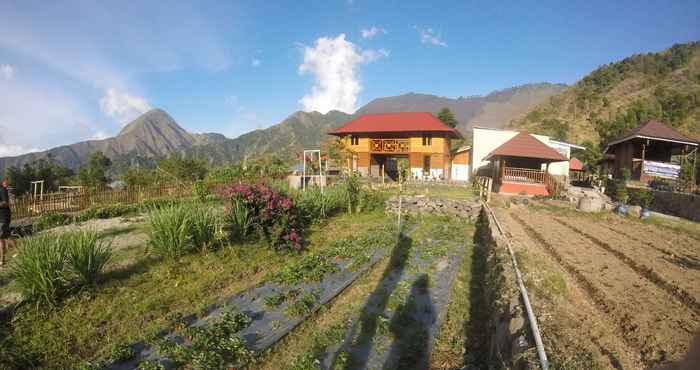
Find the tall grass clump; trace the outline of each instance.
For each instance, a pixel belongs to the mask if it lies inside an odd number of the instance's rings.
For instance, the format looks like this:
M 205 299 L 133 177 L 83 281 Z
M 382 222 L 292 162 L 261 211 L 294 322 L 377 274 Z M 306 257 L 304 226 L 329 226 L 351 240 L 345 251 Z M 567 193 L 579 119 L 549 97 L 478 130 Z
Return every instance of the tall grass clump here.
M 174 206 L 151 210 L 149 217 L 149 226 L 150 238 L 148 246 L 149 252 L 158 256 L 170 259 L 177 259 L 193 250 L 192 236 L 190 233 L 190 226 L 193 215 L 189 214 L 190 208 L 183 205 L 174 205 Z
M 47 234 L 21 239 L 17 256 L 13 262 L 12 271 L 25 299 L 33 300 L 53 304 L 67 292 L 70 284 L 67 278 L 65 269 L 66 253 L 67 249 L 62 241 L 65 238 Z
M 212 208 L 190 203 L 183 203 L 152 210 L 149 217 L 150 234 L 149 252 L 158 256 L 170 259 L 177 259 L 196 250 L 206 251 L 214 248 L 221 240 L 225 239 L 222 221 Z
M 253 214 L 242 199 L 236 198 L 232 198 L 229 210 L 227 215 L 227 219 L 230 229 L 230 236 L 232 240 L 241 241 L 246 240 L 254 227 L 254 221 Z
M 223 224 L 221 218 L 213 211 L 211 207 L 197 206 L 192 205 L 190 215 L 189 232 L 194 247 L 204 252 L 215 248 L 225 237 L 223 229 Z
M 67 246 L 66 251 L 66 259 L 67 267 L 77 281 L 78 285 L 83 286 L 89 286 L 95 284 L 100 273 L 111 259 L 112 255 L 111 244 L 100 238 L 96 231 L 86 231 L 66 234 L 62 238 Z

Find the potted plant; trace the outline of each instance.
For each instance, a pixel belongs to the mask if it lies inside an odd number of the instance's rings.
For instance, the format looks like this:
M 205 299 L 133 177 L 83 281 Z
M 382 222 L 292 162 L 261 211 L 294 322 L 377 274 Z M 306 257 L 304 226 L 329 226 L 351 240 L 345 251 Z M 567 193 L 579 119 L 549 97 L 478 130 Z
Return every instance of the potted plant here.
M 617 211 L 619 214 L 626 215 L 629 209 L 627 203 L 629 196 L 628 191 L 626 185 L 624 181 L 620 181 L 616 183 L 615 190 L 615 197 L 618 203 L 617 207 Z

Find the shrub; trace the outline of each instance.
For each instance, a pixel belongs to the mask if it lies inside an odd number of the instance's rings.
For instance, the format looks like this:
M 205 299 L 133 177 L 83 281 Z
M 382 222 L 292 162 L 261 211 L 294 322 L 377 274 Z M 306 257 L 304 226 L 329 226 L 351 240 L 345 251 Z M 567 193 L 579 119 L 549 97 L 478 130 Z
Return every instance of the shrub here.
M 647 190 L 638 190 L 631 193 L 630 199 L 630 203 L 636 205 L 646 208 L 649 208 L 651 205 L 653 200 L 653 196 L 651 192 Z
M 103 269 L 110 260 L 112 255 L 111 247 L 108 243 L 98 237 L 97 233 L 92 231 L 65 234 L 62 238 L 67 245 L 66 257 L 67 267 L 81 285 L 94 285 L 99 275 Z
M 193 191 L 195 196 L 199 201 L 203 202 L 207 200 L 210 194 L 209 188 L 208 187 L 204 180 L 198 180 L 194 182 L 193 187 Z
M 353 213 L 358 211 L 359 195 L 361 191 L 361 185 L 360 178 L 357 174 L 352 174 L 344 177 L 343 181 L 338 185 L 343 188 L 342 190 L 344 194 L 346 205 L 346 209 L 348 213 Z
M 47 234 L 21 239 L 17 257 L 13 262 L 12 269 L 23 295 L 27 299 L 53 304 L 67 292 L 69 286 L 64 267 L 66 256 L 66 249 L 61 242 L 62 238 Z
M 254 221 L 251 213 L 243 200 L 238 198 L 232 198 L 230 208 L 227 215 L 227 219 L 230 229 L 230 238 L 233 240 L 237 240 L 241 241 L 246 239 L 254 225 Z
M 33 232 L 37 232 L 60 226 L 66 225 L 72 223 L 72 217 L 66 214 L 62 213 L 52 213 L 50 214 L 45 214 L 40 216 L 34 221 L 33 226 Z
M 247 225 L 234 220 L 242 219 L 243 213 L 240 209 L 241 204 L 247 211 L 247 217 L 255 221 L 260 230 L 271 246 L 277 249 L 286 249 L 301 250 L 302 243 L 303 224 L 292 199 L 265 184 L 259 184 L 254 186 L 247 184 L 240 184 L 229 187 L 223 191 L 222 196 L 230 201 L 227 210 L 227 219 L 231 222 L 230 231 L 238 230 Z
M 192 236 L 190 233 L 191 214 L 189 213 L 190 209 L 182 205 L 152 210 L 149 217 L 150 235 L 150 239 L 148 244 L 149 252 L 158 256 L 172 259 L 176 259 L 188 253 L 193 250 Z
M 189 231 L 193 245 L 197 248 L 204 252 L 212 248 L 224 238 L 222 237 L 223 231 L 222 224 L 219 218 L 211 208 L 200 206 L 192 206 L 190 215 L 191 214 L 189 227 Z
M 627 203 L 628 199 L 628 191 L 626 186 L 625 181 L 618 181 L 615 186 L 615 196 L 616 200 L 622 203 Z
M 149 251 L 155 255 L 171 259 L 176 259 L 197 249 L 203 252 L 213 248 L 223 239 L 223 225 L 218 215 L 210 208 L 190 203 L 183 203 L 151 210 L 149 217 L 150 234 Z

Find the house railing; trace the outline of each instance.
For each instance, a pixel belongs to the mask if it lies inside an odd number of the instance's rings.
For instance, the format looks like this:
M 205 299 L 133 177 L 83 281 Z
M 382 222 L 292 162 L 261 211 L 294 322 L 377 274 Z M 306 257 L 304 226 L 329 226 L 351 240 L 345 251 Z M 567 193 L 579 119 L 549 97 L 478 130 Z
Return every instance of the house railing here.
M 370 151 L 377 153 L 410 153 L 410 140 L 406 139 L 370 139 Z
M 503 172 L 502 181 L 510 181 L 524 183 L 536 183 L 541 184 L 545 183 L 545 172 L 541 170 L 526 169 L 522 168 L 504 167 Z

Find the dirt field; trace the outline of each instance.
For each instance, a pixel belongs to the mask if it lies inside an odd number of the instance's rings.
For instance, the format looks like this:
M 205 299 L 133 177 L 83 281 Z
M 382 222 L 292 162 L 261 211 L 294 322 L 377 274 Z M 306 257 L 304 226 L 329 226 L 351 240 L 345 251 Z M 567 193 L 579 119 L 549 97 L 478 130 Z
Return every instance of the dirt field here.
M 687 234 L 666 228 L 616 216 L 589 215 L 546 207 L 516 205 L 495 209 L 497 216 L 504 226 L 523 264 L 536 307 L 541 316 L 546 344 L 555 364 L 561 367 L 644 368 L 682 359 L 700 324 L 700 241 Z

